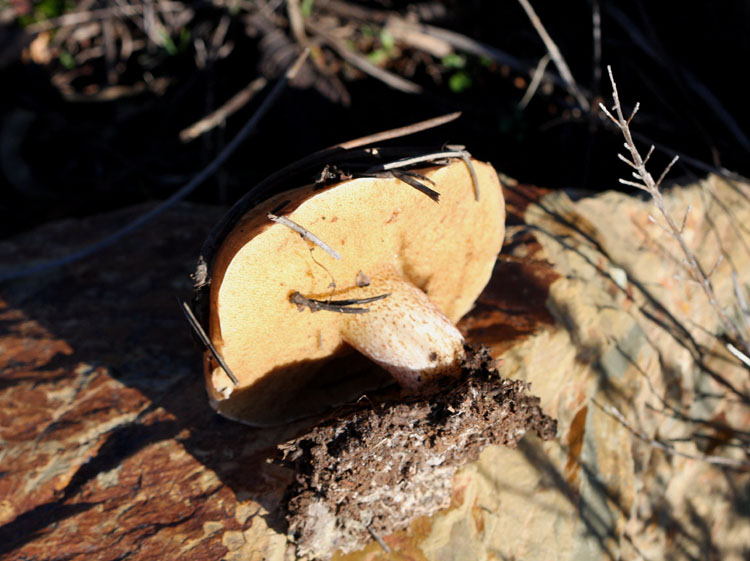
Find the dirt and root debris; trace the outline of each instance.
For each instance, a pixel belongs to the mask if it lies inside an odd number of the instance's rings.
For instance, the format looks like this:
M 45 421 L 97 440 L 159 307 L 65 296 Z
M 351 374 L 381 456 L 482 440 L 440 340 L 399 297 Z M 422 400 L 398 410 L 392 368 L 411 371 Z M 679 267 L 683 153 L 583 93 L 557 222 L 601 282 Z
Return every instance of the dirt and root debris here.
M 514 447 L 528 430 L 534 430 L 544 441 L 555 437 L 556 421 L 542 412 L 538 397 L 532 396 L 526 383 L 501 377 L 488 351 L 468 349 L 460 378 L 418 395 L 404 396 L 396 402 L 375 403 L 362 398 L 354 409 L 343 410 L 296 439 L 280 446 L 285 461 L 296 469 L 296 479 L 287 491 L 286 504 L 289 536 L 296 543 L 298 555 L 326 559 L 338 550 L 348 552 L 360 549 L 375 536 L 385 536 L 404 528 L 415 518 L 431 514 L 450 505 L 452 477 L 460 466 L 477 459 L 482 449 L 492 444 Z

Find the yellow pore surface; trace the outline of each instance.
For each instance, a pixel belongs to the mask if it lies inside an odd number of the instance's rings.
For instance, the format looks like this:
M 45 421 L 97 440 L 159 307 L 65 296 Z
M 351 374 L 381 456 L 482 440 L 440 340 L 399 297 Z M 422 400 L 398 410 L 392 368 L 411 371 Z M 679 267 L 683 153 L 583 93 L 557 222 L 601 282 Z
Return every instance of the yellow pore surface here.
M 501 188 L 495 171 L 489 164 L 473 161 L 479 182 L 480 201 L 475 200 L 473 183 L 466 163 L 462 161 L 418 171 L 436 183 L 430 186 L 441 194 L 439 204 L 399 179 L 359 178 L 316 191 L 309 186 L 282 193 L 254 208 L 240 220 L 217 252 L 211 289 L 210 338 L 245 388 L 275 369 L 302 361 L 321 359 L 339 352 L 343 346 L 339 330 L 342 313 L 300 311 L 288 298 L 294 291 L 315 299 L 355 298 L 370 295 L 356 284 L 358 271 L 373 278 L 379 270 L 398 271 L 404 279 L 424 291 L 436 306 L 454 323 L 469 310 L 489 279 L 503 239 L 505 212 Z M 304 227 L 336 250 L 343 259 L 337 260 L 284 225 L 271 222 L 266 215 L 284 201 L 291 201 L 279 213 Z M 216 368 L 212 376 L 215 387 L 230 385 L 223 372 Z

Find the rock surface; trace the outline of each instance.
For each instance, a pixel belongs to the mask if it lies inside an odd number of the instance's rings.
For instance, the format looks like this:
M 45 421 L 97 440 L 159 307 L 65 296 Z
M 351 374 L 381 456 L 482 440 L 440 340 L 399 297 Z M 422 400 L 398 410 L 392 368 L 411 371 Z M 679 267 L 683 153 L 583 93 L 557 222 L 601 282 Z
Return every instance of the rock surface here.
M 454 476 L 450 506 L 431 517 L 418 518 L 408 527 L 338 559 L 747 559 L 750 554 L 750 477 L 747 467 L 750 378 L 718 341 L 719 323 L 699 287 L 674 277 L 682 271 L 676 246 L 648 217 L 654 208 L 644 200 L 612 192 L 572 201 L 567 195 L 508 184 L 509 219 L 506 245 L 490 285 L 460 326 L 471 342 L 486 345 L 504 362 L 500 373 L 530 383 L 545 412 L 559 419 L 557 438 L 545 443 L 529 434 L 515 450 L 492 446 Z M 192 344 L 174 295 L 187 296 L 197 249 L 221 210 L 184 204 L 97 257 L 45 275 L 0 285 L 0 558 L 93 560 L 182 558 L 194 560 L 293 559 L 280 504 L 293 473 L 268 460 L 277 445 L 297 435 L 304 425 L 254 430 L 216 417 L 206 402 L 199 356 Z M 678 218 L 691 205 L 684 236 L 708 271 L 722 252 L 724 256 L 711 278 L 723 304 L 735 301 L 731 272 L 736 269 L 741 287 L 750 285 L 750 187 L 712 177 L 696 185 L 673 190 L 666 199 Z M 98 238 L 146 210 L 139 207 L 104 216 L 51 224 L 0 244 L 2 269 L 65 253 Z M 723 467 L 697 458 L 704 454 L 735 464 Z

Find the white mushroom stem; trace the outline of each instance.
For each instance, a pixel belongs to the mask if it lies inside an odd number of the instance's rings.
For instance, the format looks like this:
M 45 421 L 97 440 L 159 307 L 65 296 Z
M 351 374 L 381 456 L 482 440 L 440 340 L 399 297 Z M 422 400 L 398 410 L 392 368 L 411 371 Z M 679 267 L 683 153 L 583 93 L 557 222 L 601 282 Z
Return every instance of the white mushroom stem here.
M 437 378 L 447 374 L 458 374 L 464 353 L 464 338 L 455 326 L 430 300 L 426 294 L 397 275 L 373 275 L 371 283 L 367 288 L 356 289 L 359 297 L 390 293 L 389 297 L 370 304 L 368 313 L 347 315 L 341 325 L 341 335 L 344 341 L 386 369 L 406 389 L 417 390 Z

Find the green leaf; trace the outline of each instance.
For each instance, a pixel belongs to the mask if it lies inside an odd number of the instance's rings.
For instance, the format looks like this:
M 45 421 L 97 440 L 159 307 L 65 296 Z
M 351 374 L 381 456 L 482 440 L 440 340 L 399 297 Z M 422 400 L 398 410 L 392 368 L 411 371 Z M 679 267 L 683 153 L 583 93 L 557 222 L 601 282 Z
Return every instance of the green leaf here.
M 311 15 L 314 3 L 314 0 L 302 0 L 300 7 L 301 14 L 306 18 Z
M 191 31 L 187 27 L 183 27 L 180 31 L 179 38 L 179 52 L 185 52 L 189 46 L 191 42 Z
M 74 10 L 75 5 L 68 0 L 43 0 L 34 5 L 32 12 L 18 16 L 18 23 L 23 27 L 50 19 L 58 17 L 66 13 Z M 0 4 L 4 3 L 0 0 Z
M 449 79 L 449 88 L 455 93 L 460 93 L 468 89 L 472 86 L 472 80 L 468 73 L 462 70 L 454 73 Z
M 392 53 L 394 49 L 395 45 L 395 40 L 391 33 L 384 29 L 380 32 L 380 41 L 381 45 L 388 53 Z
M 59 56 L 59 60 L 62 65 L 68 70 L 72 70 L 76 67 L 76 63 L 74 58 L 69 51 L 62 51 Z
M 176 55 L 178 51 L 177 47 L 175 43 L 171 37 L 167 32 L 162 30 L 159 34 L 161 37 L 163 42 L 163 46 L 165 50 L 168 55 L 172 56 Z
M 57 17 L 63 14 L 66 9 L 66 4 L 65 0 L 44 0 L 35 7 L 36 14 L 39 19 L 45 19 Z
M 376 65 L 382 64 L 386 62 L 389 58 L 389 54 L 386 50 L 382 48 L 378 48 L 368 54 L 367 57 L 370 62 Z
M 453 53 L 443 57 L 441 61 L 442 65 L 447 68 L 457 69 L 461 69 L 465 68 L 466 64 L 466 57 L 460 54 Z

